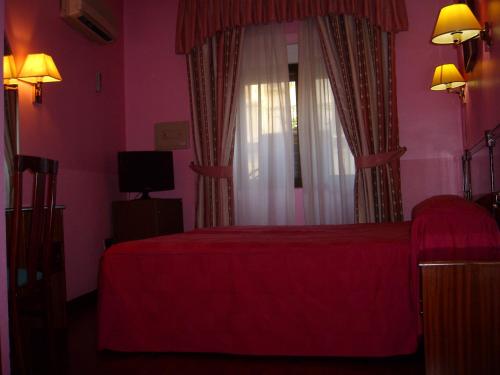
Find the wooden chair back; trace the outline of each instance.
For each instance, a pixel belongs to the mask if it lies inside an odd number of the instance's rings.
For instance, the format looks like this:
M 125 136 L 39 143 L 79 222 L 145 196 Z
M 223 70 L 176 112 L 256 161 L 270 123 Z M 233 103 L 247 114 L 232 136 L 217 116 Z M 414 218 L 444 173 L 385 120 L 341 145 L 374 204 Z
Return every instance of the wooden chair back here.
M 58 162 L 53 160 L 31 156 L 16 155 L 14 159 L 14 173 L 13 188 L 14 192 L 13 215 L 10 255 L 9 259 L 10 281 L 9 285 L 12 289 L 32 287 L 41 276 L 50 274 L 50 265 L 52 245 L 52 239 L 54 224 L 54 215 L 56 195 L 56 185 Z M 30 201 L 28 205 L 31 211 L 31 219 L 28 224 L 29 228 L 23 228 L 23 183 L 26 171 L 32 173 L 32 192 Z M 21 283 L 17 282 L 26 274 L 26 279 Z M 22 271 L 23 275 L 18 274 Z
M 54 261 L 53 252 L 53 238 L 58 162 L 53 160 L 32 156 L 16 155 L 14 159 L 13 178 L 14 197 L 10 241 L 8 252 L 9 282 L 9 302 L 11 329 L 13 372 L 20 374 L 28 373 L 29 360 L 26 353 L 27 339 L 23 337 L 22 328 L 20 320 L 27 309 L 37 310 L 43 321 L 45 326 L 50 326 L 50 285 L 48 280 L 51 274 Z M 23 205 L 24 201 L 29 208 L 29 214 L 23 213 Z M 24 187 L 31 182 L 29 189 Z

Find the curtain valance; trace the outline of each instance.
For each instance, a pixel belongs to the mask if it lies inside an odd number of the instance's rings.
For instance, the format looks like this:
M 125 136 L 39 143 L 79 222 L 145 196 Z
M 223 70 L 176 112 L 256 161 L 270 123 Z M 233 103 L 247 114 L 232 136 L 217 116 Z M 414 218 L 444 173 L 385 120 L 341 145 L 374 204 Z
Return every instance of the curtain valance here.
M 367 19 L 374 25 L 380 27 L 383 31 L 394 32 L 407 30 L 408 24 L 406 9 L 404 0 L 179 0 L 176 39 L 176 52 L 180 54 L 187 54 L 196 46 L 202 45 L 207 38 L 222 30 L 238 27 L 275 22 L 289 22 L 315 16 L 324 16 L 330 14 L 348 14 Z

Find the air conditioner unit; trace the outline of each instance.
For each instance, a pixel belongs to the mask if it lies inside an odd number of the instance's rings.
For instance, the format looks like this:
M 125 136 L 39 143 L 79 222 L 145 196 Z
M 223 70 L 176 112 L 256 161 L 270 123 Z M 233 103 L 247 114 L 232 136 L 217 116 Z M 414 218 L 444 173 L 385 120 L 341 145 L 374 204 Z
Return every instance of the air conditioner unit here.
M 113 15 L 105 5 L 102 0 L 61 0 L 61 17 L 71 26 L 85 35 L 91 40 L 102 43 L 112 43 L 116 38 L 117 34 Z

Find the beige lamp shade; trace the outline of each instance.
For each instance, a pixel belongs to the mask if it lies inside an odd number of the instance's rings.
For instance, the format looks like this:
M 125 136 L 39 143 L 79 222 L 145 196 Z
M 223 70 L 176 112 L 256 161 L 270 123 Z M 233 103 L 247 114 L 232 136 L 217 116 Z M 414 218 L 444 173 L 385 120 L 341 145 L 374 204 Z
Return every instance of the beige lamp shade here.
M 453 89 L 465 85 L 465 81 L 466 82 L 454 64 L 444 64 L 436 67 L 432 81 L 431 90 L 444 90 Z
M 478 21 L 468 6 L 460 3 L 447 6 L 442 8 L 439 14 L 432 37 L 432 42 L 435 44 L 459 44 L 467 40 L 478 36 L 482 30 L 482 28 Z
M 3 83 L 6 85 L 13 85 L 18 84 L 17 75 L 17 71 L 14 59 L 12 55 L 8 55 L 3 57 Z
M 57 82 L 62 80 L 61 76 L 51 56 L 41 53 L 37 54 L 29 54 L 26 59 L 18 77 L 20 80 L 32 83 Z

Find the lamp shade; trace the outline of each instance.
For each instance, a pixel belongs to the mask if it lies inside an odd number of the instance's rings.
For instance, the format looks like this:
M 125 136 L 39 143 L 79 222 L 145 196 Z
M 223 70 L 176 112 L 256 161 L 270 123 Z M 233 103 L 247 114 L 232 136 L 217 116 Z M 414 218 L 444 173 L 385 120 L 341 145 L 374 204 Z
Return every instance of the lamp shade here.
M 479 35 L 482 29 L 482 28 L 478 21 L 468 6 L 465 4 L 460 3 L 447 6 L 442 8 L 439 14 L 432 37 L 432 42 L 435 44 L 458 44 L 475 37 Z
M 61 76 L 51 56 L 41 53 L 37 54 L 29 54 L 26 59 L 20 72 L 18 78 L 21 80 L 32 83 L 56 82 L 62 80 Z
M 18 83 L 17 76 L 17 71 L 14 59 L 12 55 L 8 55 L 3 57 L 3 83 L 7 85 L 14 85 Z
M 436 66 L 431 86 L 431 90 L 444 90 L 456 88 L 465 85 L 465 81 L 466 82 L 454 64 L 445 64 L 437 67 Z

